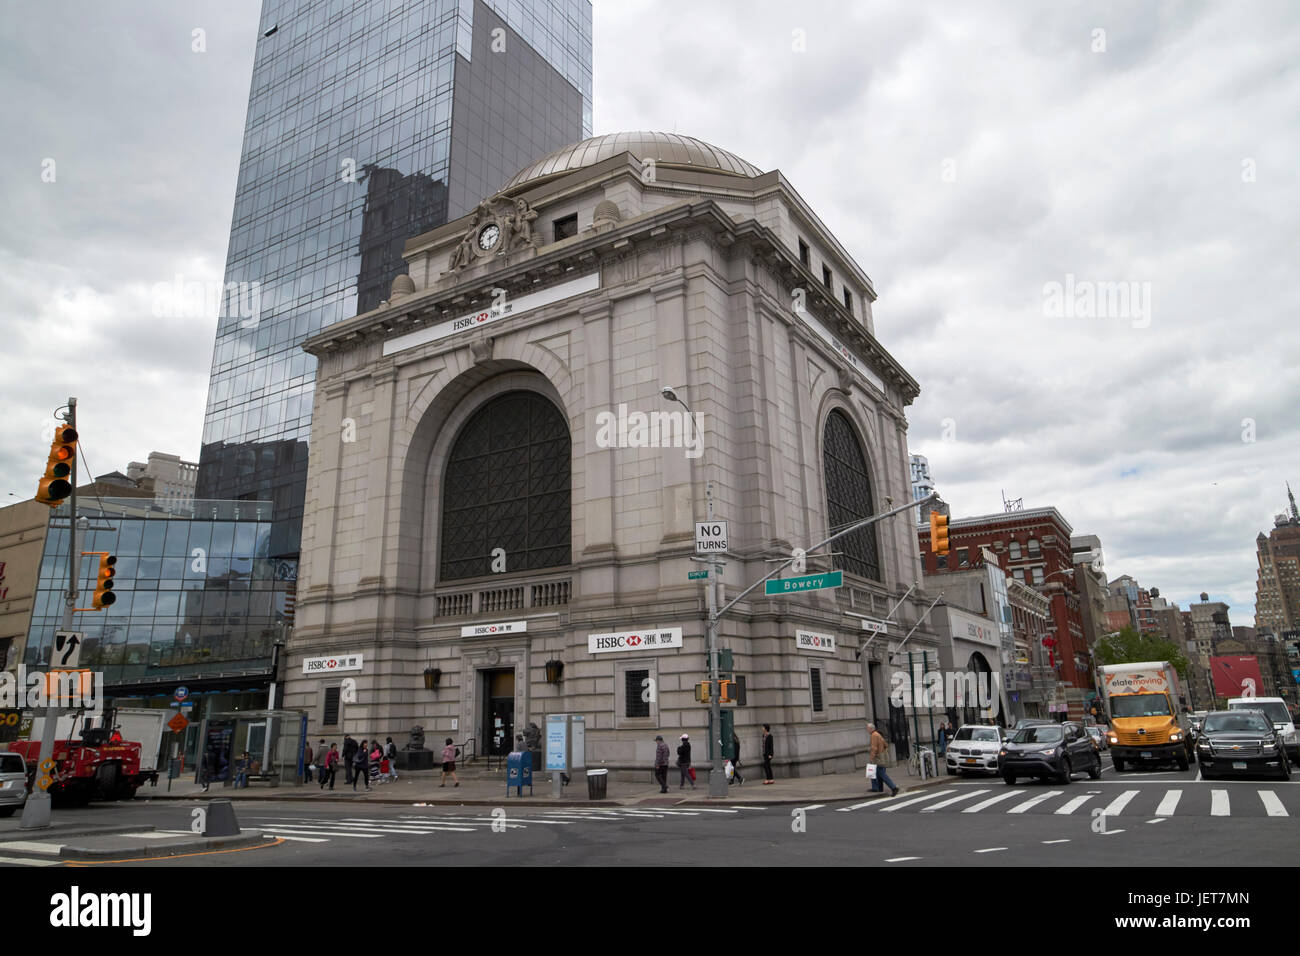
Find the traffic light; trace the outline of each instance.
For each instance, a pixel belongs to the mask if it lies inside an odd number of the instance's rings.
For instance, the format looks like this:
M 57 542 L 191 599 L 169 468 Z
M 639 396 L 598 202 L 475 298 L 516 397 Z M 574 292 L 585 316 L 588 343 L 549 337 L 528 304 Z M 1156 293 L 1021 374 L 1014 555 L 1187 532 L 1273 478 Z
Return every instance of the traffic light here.
M 101 552 L 96 588 L 92 602 L 93 609 L 102 610 L 115 603 L 116 597 L 113 591 L 114 584 L 112 579 L 115 575 L 114 566 L 116 562 L 116 556 Z
M 732 703 L 735 699 L 735 682 L 727 679 L 721 679 L 720 686 L 719 699 L 721 703 Z
M 712 683 L 708 681 L 696 682 L 695 689 L 695 697 L 697 701 L 706 703 L 710 701 L 711 697 L 710 688 Z
M 931 531 L 931 550 L 938 555 L 946 555 L 949 550 L 948 517 L 932 511 L 929 516 Z
M 68 425 L 59 425 L 55 431 L 44 477 L 40 480 L 35 500 L 52 507 L 57 507 L 61 501 L 72 493 L 72 472 L 76 454 L 77 432 Z

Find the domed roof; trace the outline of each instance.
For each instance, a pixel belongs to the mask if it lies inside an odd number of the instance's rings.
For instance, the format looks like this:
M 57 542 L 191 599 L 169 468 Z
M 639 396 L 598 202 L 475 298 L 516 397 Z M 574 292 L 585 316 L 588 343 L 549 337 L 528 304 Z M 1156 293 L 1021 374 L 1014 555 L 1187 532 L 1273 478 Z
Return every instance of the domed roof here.
M 638 131 L 600 135 L 562 148 L 534 162 L 517 173 L 502 187 L 502 191 L 511 190 L 525 183 L 545 180 L 557 175 L 592 166 L 627 150 L 640 160 L 651 159 L 660 167 L 694 168 L 743 177 L 755 177 L 764 174 L 762 170 L 732 153 L 695 138 L 669 133 Z

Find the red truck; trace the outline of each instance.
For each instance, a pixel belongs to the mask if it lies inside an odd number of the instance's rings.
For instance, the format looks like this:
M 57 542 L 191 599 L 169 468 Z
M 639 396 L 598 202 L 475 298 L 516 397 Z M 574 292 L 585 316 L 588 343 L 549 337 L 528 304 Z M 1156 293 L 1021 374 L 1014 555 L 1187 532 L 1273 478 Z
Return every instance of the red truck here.
M 110 741 L 110 730 L 102 729 L 83 729 L 79 739 L 61 739 L 55 741 L 53 753 L 54 767 L 50 775 L 54 780 L 48 791 L 56 804 L 83 806 L 93 799 L 102 800 L 131 799 L 142 784 L 148 781 L 157 782 L 157 772 L 141 769 L 141 743 L 130 741 Z M 26 762 L 29 775 L 29 789 L 33 789 L 42 775 L 40 761 L 41 739 L 12 741 L 8 745 L 9 752 L 21 754 Z

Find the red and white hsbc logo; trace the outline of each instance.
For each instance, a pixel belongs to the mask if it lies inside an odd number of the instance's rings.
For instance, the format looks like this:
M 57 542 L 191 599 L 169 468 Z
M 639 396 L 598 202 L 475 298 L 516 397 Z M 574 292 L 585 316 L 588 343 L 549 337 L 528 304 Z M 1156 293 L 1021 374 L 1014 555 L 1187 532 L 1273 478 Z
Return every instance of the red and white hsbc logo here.
M 599 653 L 625 651 L 640 651 L 679 648 L 683 646 L 683 628 L 656 628 L 637 631 L 596 634 L 589 634 L 589 653 Z
M 306 658 L 303 663 L 303 675 L 324 675 L 344 671 L 363 671 L 363 659 L 360 653 L 326 657 Z
M 797 630 L 795 637 L 797 650 L 808 650 L 829 653 L 835 653 L 835 635 L 816 632 Z
M 527 628 L 527 621 L 514 621 L 480 625 L 463 626 L 461 630 L 461 637 L 477 637 L 526 632 Z

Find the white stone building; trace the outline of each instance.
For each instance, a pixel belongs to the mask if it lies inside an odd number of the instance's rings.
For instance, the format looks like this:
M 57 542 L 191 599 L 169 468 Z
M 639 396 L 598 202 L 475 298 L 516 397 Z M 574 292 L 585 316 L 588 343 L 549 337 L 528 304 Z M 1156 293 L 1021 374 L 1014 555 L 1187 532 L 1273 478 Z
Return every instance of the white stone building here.
M 596 137 L 555 152 L 523 170 L 474 213 L 407 242 L 409 269 L 380 308 L 324 329 L 304 346 L 319 358 L 295 630 L 288 647 L 285 705 L 309 710 L 311 737 L 391 735 L 400 742 L 419 724 L 433 744 L 449 736 L 477 751 L 509 749 L 514 733 L 551 713 L 584 713 L 589 761 L 642 771 L 651 765 L 655 734 L 691 733 L 703 763 L 708 713 L 692 692 L 705 675 L 705 582 L 693 580 L 694 520 L 706 518 L 706 482 L 713 482 L 714 517 L 729 521 L 729 554 L 719 591 L 726 602 L 785 559 L 853 521 L 912 499 L 904 410 L 919 387 L 874 337 L 872 281 L 778 171 L 764 172 L 724 150 L 676 134 L 628 133 Z M 747 682 L 747 704 L 731 709 L 746 762 L 756 764 L 759 725 L 773 725 L 778 773 L 808 775 L 863 766 L 866 720 L 888 721 L 889 654 L 930 602 L 923 592 L 912 512 L 834 542 L 832 557 L 809 558 L 809 570 L 844 569 L 844 587 L 779 598 L 752 592 L 723 619 L 719 638 Z M 869 643 L 860 618 L 883 618 L 897 604 L 888 633 Z M 934 649 L 935 631 L 922 623 L 903 650 Z M 796 629 L 834 637 L 815 650 L 797 648 Z M 696 416 L 694 424 L 660 394 L 671 385 Z M 356 702 L 340 697 L 343 677 L 355 678 Z M 899 714 L 890 725 L 899 740 L 909 732 Z

